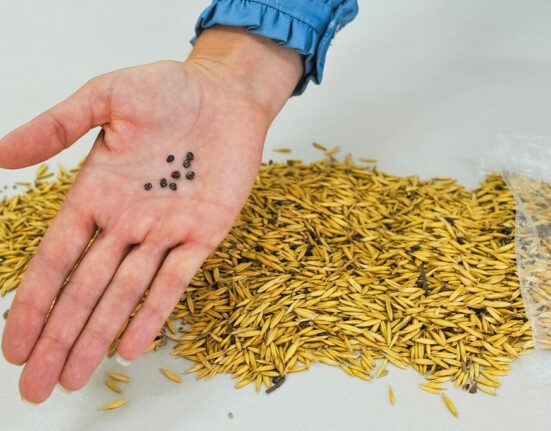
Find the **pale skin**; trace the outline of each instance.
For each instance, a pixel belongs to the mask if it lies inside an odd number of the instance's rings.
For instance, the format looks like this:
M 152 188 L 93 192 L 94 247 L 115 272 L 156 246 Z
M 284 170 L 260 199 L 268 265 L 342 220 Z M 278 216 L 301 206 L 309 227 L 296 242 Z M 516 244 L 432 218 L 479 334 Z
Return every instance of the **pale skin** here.
M 125 360 L 135 360 L 147 349 L 201 264 L 225 237 L 247 198 L 259 168 L 264 140 L 269 126 L 292 92 L 302 74 L 302 58 L 295 50 L 279 47 L 275 41 L 251 34 L 242 28 L 217 26 L 203 32 L 186 62 L 168 61 L 116 71 L 93 79 L 67 99 L 0 140 L 0 167 L 10 169 L 22 168 L 48 159 L 73 143 L 91 128 L 102 126 L 101 131 L 59 213 L 45 235 L 15 295 L 3 333 L 2 352 L 9 362 L 24 366 L 20 380 L 20 394 L 25 400 L 39 404 L 47 399 L 58 382 L 70 392 L 83 388 L 103 358 L 110 344 L 146 290 L 150 290 L 144 305 L 132 321 L 120 342 L 118 353 Z M 160 189 L 159 180 L 175 170 L 185 173 L 182 163 L 188 150 L 195 154 L 191 169 L 197 174 L 192 181 L 181 178 L 177 180 L 178 190 Z M 66 277 L 97 228 L 102 230 L 60 295 L 46 323 L 45 318 Z M 175 162 L 166 163 L 168 154 L 175 154 Z M 143 186 L 149 180 L 154 187 L 147 192 Z

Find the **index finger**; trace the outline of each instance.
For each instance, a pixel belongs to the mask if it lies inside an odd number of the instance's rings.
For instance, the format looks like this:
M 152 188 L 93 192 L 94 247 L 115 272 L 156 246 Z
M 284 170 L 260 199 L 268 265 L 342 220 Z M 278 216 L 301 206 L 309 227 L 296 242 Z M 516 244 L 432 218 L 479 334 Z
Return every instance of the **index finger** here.
M 95 224 L 90 214 L 85 213 L 71 202 L 69 193 L 64 204 L 48 229 L 26 271 L 13 301 L 8 318 L 6 322 L 2 339 L 2 351 L 7 361 L 17 365 L 23 364 L 29 356 L 41 332 L 51 306 L 68 274 L 77 262 L 80 256 L 85 249 L 95 230 Z

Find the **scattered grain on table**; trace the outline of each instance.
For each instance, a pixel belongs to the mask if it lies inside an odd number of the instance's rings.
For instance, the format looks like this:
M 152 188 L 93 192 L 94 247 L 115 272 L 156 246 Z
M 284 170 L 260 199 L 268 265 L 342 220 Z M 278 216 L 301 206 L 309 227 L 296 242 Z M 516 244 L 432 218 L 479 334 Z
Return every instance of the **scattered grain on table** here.
M 109 372 L 108 375 L 111 379 L 121 382 L 126 383 L 130 383 L 131 381 L 130 377 L 124 374 L 115 372 Z
M 105 381 L 105 386 L 112 390 L 113 391 L 119 393 L 123 392 L 122 391 L 116 381 L 110 378 L 107 378 Z
M 445 393 L 442 393 L 442 398 L 445 404 L 452 414 L 456 417 L 458 417 L 458 412 L 455 406 L 451 400 L 447 397 Z
M 129 400 L 125 399 L 120 399 L 115 401 L 114 401 L 107 404 L 102 407 L 101 406 L 101 410 L 111 410 L 119 408 L 127 404 Z
M 169 379 L 178 383 L 182 383 L 182 378 L 177 374 L 172 371 L 169 370 L 164 368 L 161 368 L 160 371 Z

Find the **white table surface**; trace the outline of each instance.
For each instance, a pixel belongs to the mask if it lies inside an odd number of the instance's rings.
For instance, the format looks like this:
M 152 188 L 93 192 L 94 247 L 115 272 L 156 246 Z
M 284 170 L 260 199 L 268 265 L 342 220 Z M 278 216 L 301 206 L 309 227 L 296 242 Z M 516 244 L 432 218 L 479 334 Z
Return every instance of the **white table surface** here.
M 283 159 L 286 155 L 272 153 L 271 148 L 286 146 L 293 148 L 292 158 L 311 160 L 321 156 L 310 145 L 315 139 L 327 146 L 341 145 L 343 153 L 379 158 L 379 169 L 397 175 L 452 176 L 471 188 L 481 179 L 478 160 L 499 131 L 551 135 L 551 1 L 521 0 L 361 0 L 361 12 L 355 22 L 338 34 L 328 55 L 323 86 L 311 86 L 303 97 L 291 99 L 273 125 L 266 142 L 265 159 Z M 423 378 L 412 371 L 391 370 L 388 376 L 370 383 L 351 378 L 330 366 L 314 366 L 311 371 L 292 375 L 277 392 L 257 395 L 252 387 L 235 390 L 229 375 L 198 382 L 189 374 L 180 386 L 162 377 L 157 370 L 161 365 L 182 372 L 190 363 L 169 356 L 169 349 L 145 356 L 124 370 L 135 379 L 125 392 L 131 403 L 118 411 L 100 412 L 96 408 L 115 398 L 103 385 L 104 370 L 124 368 L 112 360 L 105 360 L 85 389 L 68 395 L 57 389 L 47 402 L 38 406 L 21 403 L 17 389 L 19 369 L 0 359 L 0 430 L 191 430 L 341 430 L 418 430 L 548 429 L 551 418 L 551 388 L 533 376 L 527 357 L 515 362 L 496 398 L 454 390 L 448 392 L 460 412 L 460 419 L 452 418 L 440 398 L 417 389 Z M 2 1 L 0 9 L 0 136 L 65 97 L 91 77 L 102 72 L 161 59 L 185 59 L 194 23 L 207 0 L 174 0 L 18 1 Z M 86 154 L 97 132 L 93 131 L 51 162 L 72 166 Z M 33 178 L 35 167 L 14 172 L 0 171 L 0 185 Z M 389 406 L 388 384 L 395 388 L 396 406 Z M 8 307 L 13 295 L 0 299 L 0 314 Z

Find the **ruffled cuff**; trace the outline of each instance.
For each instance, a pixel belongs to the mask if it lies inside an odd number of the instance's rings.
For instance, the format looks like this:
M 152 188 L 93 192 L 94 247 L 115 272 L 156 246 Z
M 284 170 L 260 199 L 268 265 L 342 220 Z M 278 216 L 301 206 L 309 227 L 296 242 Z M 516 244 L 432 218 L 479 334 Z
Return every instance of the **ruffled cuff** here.
M 326 54 L 335 33 L 354 18 L 358 11 L 357 0 L 333 1 L 328 2 L 321 0 L 214 0 L 212 4 L 203 11 L 198 20 L 195 29 L 196 36 L 191 40 L 192 45 L 204 29 L 217 24 L 240 26 L 246 27 L 250 32 L 277 40 L 280 46 L 297 49 L 304 57 L 304 73 L 292 95 L 298 95 L 302 94 L 310 80 L 317 84 L 321 83 Z M 338 4 L 332 8 L 329 3 Z

